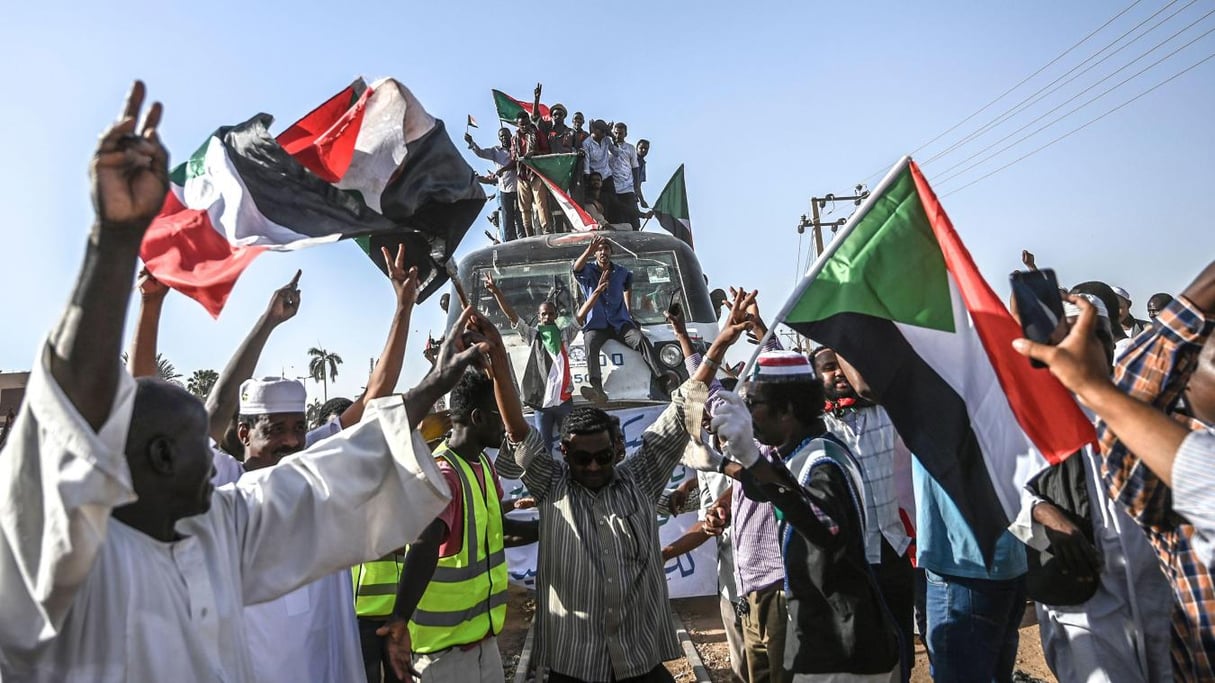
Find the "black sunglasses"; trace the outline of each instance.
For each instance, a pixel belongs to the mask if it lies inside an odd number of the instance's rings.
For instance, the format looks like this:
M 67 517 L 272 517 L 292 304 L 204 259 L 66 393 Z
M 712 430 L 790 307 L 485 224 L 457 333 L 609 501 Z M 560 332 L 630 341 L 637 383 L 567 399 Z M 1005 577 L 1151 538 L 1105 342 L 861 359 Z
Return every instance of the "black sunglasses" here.
M 610 447 L 599 451 L 593 452 L 579 450 L 566 452 L 566 458 L 574 465 L 580 467 L 586 467 L 590 465 L 592 461 L 601 466 L 607 466 L 611 464 L 615 456 L 615 452 L 614 448 Z

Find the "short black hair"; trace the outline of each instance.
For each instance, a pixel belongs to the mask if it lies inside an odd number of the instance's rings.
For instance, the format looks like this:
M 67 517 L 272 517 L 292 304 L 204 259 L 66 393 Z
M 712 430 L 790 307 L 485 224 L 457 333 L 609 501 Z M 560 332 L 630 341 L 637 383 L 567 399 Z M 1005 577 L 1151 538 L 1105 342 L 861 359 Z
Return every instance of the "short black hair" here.
M 816 379 L 810 379 L 805 381 L 765 381 L 757 382 L 752 386 L 763 386 L 766 400 L 772 407 L 789 412 L 802 423 L 809 424 L 821 420 L 825 401 L 825 393 L 821 382 Z
M 564 419 L 561 432 L 561 443 L 568 443 L 572 436 L 594 434 L 600 432 L 607 432 L 611 441 L 616 442 L 615 435 L 619 419 L 598 408 L 587 406 L 580 406 L 574 408 Z
M 598 172 L 593 171 L 587 175 L 589 176 L 587 177 L 599 177 L 602 181 L 602 174 Z
M 482 408 L 494 399 L 494 382 L 481 371 L 469 369 L 464 374 L 450 394 L 449 405 L 450 416 L 453 423 L 467 424 L 474 409 Z
M 651 145 L 651 142 L 647 139 L 642 139 L 638 140 L 637 145 L 644 143 L 647 145 Z
M 327 401 L 321 405 L 317 418 L 320 424 L 326 422 L 330 416 L 341 416 L 347 409 L 353 405 L 353 400 L 342 397 L 336 397 Z
M 1160 292 L 1152 295 L 1148 300 L 1147 304 L 1157 309 L 1162 309 L 1174 300 L 1172 294 Z

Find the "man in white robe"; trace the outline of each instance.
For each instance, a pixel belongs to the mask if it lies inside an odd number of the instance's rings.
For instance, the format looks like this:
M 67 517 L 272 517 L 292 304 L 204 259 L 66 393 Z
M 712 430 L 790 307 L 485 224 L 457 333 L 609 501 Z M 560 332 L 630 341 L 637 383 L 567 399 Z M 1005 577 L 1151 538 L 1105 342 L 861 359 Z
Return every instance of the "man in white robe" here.
M 151 379 L 133 380 L 121 370 L 118 359 L 129 294 L 142 237 L 168 191 L 167 155 L 156 134 L 161 105 L 153 104 L 137 133 L 145 87 L 136 82 L 120 120 L 103 137 L 91 167 L 97 218 L 69 307 L 39 353 L 20 414 L 0 460 L 0 679 L 18 681 L 254 681 L 243 615 L 243 606 L 270 600 L 339 569 L 379 556 L 413 540 L 448 501 L 450 494 L 414 426 L 483 349 L 463 349 L 458 334 L 450 335 L 433 371 L 409 394 L 373 401 L 361 423 L 276 466 L 250 473 L 235 485 L 213 489 L 207 414 L 201 403 L 178 386 Z

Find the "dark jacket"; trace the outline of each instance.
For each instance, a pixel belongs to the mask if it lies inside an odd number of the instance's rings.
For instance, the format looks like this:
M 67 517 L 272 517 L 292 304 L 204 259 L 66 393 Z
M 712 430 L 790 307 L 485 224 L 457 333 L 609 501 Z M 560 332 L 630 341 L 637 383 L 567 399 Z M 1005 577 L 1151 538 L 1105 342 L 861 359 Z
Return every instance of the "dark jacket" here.
M 899 661 L 897 628 L 884 602 L 864 553 L 861 499 L 845 470 L 836 460 L 845 458 L 856 464 L 843 444 L 829 436 L 813 440 L 806 448 L 825 450 L 832 459 L 815 463 L 800 487 L 783 463 L 773 463 L 783 484 L 760 484 L 745 473 L 743 485 L 748 497 L 773 502 L 781 520 L 782 550 L 786 576 L 785 590 L 790 624 L 786 636 L 784 669 L 793 673 L 839 673 L 876 674 L 891 671 Z M 828 515 L 840 529 L 833 535 L 811 510 L 811 502 Z

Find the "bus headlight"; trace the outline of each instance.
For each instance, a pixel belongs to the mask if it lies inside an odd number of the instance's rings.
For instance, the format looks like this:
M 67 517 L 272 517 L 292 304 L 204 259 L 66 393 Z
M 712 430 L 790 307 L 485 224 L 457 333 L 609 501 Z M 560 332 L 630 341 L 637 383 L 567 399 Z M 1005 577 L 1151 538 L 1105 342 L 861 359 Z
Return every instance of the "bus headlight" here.
M 667 344 L 662 346 L 659 352 L 659 358 L 663 364 L 671 368 L 676 368 L 683 362 L 683 355 L 678 345 L 672 344 Z

